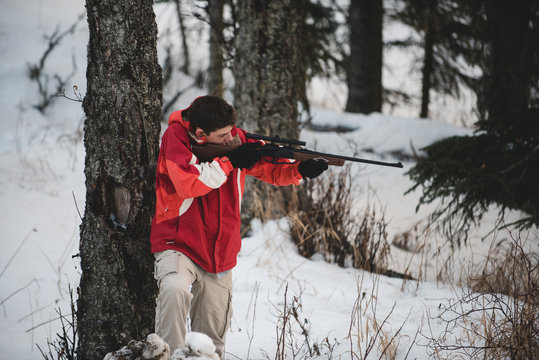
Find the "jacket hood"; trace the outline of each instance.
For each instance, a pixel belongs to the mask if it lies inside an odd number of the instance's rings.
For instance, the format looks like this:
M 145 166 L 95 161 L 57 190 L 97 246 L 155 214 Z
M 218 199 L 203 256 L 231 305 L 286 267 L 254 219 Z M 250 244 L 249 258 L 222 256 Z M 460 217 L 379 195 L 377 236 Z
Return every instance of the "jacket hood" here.
M 178 110 L 170 114 L 169 118 L 168 123 L 169 126 L 174 123 L 178 123 L 182 125 L 188 132 L 191 138 L 195 141 L 200 144 L 203 144 L 207 142 L 206 137 L 197 138 L 189 122 L 182 117 L 182 112 L 186 109 L 181 109 L 183 110 Z
M 187 109 L 183 109 L 181 110 L 177 110 L 170 114 L 168 121 L 168 125 L 170 125 L 175 122 L 178 122 L 185 126 L 188 130 L 190 128 L 189 123 L 185 120 L 182 117 L 182 111 L 186 110 Z

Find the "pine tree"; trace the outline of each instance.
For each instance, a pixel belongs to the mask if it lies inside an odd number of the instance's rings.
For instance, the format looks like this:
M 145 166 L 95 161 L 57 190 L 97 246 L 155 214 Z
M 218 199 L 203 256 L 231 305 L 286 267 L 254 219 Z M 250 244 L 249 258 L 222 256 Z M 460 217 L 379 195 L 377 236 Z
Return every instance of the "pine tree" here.
M 78 360 L 102 359 L 107 352 L 120 348 L 132 339 L 140 339 L 153 331 L 154 325 L 156 286 L 153 276 L 153 258 L 150 252 L 149 236 L 155 196 L 155 175 L 159 140 L 162 85 L 161 72 L 157 58 L 157 28 L 151 0 L 87 0 L 86 4 L 89 30 L 87 89 L 83 104 L 86 116 L 84 127 L 86 194 L 86 206 L 80 233 L 81 278 L 79 292 L 77 318 L 79 329 Z
M 345 111 L 363 113 L 380 112 L 382 105 L 382 31 L 383 9 L 382 0 L 351 0 L 349 12 L 350 42 L 350 53 L 346 67 L 347 71 L 348 97 Z
M 208 4 L 207 11 L 209 19 L 210 29 L 210 38 L 209 42 L 210 54 L 210 63 L 208 71 L 208 80 L 207 78 L 208 94 L 222 97 L 224 92 L 223 69 L 224 71 L 224 36 L 223 34 L 224 24 L 223 20 L 224 0 L 208 0 Z
M 237 4 L 236 22 L 238 28 L 234 38 L 235 52 L 233 71 L 235 80 L 234 99 L 239 125 L 249 131 L 265 135 L 278 135 L 284 138 L 299 138 L 299 121 L 298 102 L 305 98 L 305 65 L 300 43 L 306 0 L 265 0 L 254 2 L 247 0 L 239 0 Z M 283 196 L 282 191 L 288 191 L 259 182 L 252 182 L 250 178 L 246 183 L 246 192 L 243 200 L 242 223 L 247 226 L 251 218 L 255 216 L 255 202 L 267 205 L 270 198 L 282 204 L 289 196 Z M 276 214 L 280 211 L 275 207 Z
M 305 70 L 300 43 L 301 27 L 304 17 L 305 1 L 279 0 L 264 0 L 255 2 L 244 0 L 239 0 L 237 6 L 237 20 L 239 28 L 235 38 L 235 55 L 233 69 L 235 80 L 234 94 L 239 123 L 248 129 L 266 135 L 277 134 L 282 137 L 297 138 L 299 133 L 298 122 L 298 102 L 305 92 Z
M 492 204 L 498 205 L 501 220 L 506 209 L 522 210 L 526 215 L 518 223 L 519 229 L 539 226 L 539 137 L 539 111 L 537 97 L 539 86 L 539 53 L 538 30 L 539 22 L 537 0 L 524 0 L 516 4 L 500 1 L 464 2 L 460 3 L 460 10 L 465 11 L 474 35 L 468 43 L 462 42 L 463 47 L 467 46 L 465 55 L 475 54 L 467 59 L 482 68 L 483 74 L 473 84 L 477 94 L 481 119 L 477 124 L 479 132 L 475 135 L 467 137 L 454 137 L 442 140 L 424 148 L 427 157 L 421 160 L 408 172 L 415 185 L 410 191 L 422 186 L 423 192 L 419 205 L 430 203 L 437 199 L 443 199 L 443 205 L 433 213 L 436 219 L 442 219 L 442 228 L 450 238 L 458 244 L 461 239 L 465 240 L 469 229 Z
M 479 37 L 483 37 L 484 24 L 481 18 L 470 18 L 476 15 L 474 9 L 480 11 L 477 2 L 469 2 L 450 0 L 395 0 L 388 16 L 391 20 L 403 23 L 416 31 L 422 39 L 411 38 L 389 44 L 389 46 L 398 46 L 411 51 L 422 50 L 422 55 L 414 61 L 418 62 L 413 67 L 421 68 L 421 106 L 418 117 L 428 118 L 431 95 L 431 92 L 435 92 L 459 97 L 461 86 L 474 86 L 476 82 L 463 67 L 463 59 L 465 64 L 475 64 L 482 67 L 478 62 L 482 50 L 471 44 Z

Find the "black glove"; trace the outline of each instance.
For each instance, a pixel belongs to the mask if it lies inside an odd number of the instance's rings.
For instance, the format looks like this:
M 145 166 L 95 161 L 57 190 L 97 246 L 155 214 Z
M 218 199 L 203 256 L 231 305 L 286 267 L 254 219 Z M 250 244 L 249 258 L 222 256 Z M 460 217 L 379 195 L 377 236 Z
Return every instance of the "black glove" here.
M 305 161 L 300 162 L 298 169 L 300 173 L 304 178 L 307 177 L 312 179 L 317 177 L 323 172 L 328 169 L 328 165 L 326 160 L 322 159 L 312 159 L 312 158 Z
M 261 152 L 256 150 L 262 145 L 259 141 L 252 143 L 245 143 L 241 145 L 228 154 L 226 155 L 230 160 L 232 164 L 235 168 L 251 168 L 256 162 L 260 160 L 262 156 Z

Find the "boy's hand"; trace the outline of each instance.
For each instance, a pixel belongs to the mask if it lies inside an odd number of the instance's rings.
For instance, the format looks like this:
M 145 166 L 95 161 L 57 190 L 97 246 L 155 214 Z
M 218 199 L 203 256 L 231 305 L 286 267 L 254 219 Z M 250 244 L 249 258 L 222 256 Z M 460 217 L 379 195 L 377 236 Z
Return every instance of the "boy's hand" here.
M 321 173 L 328 169 L 328 165 L 325 159 L 309 159 L 308 160 L 300 162 L 298 169 L 300 173 L 304 178 L 307 177 L 311 179 L 318 177 Z
M 227 156 L 234 167 L 242 169 L 246 168 L 250 168 L 257 162 L 261 159 L 262 155 L 257 149 L 261 147 L 261 143 L 257 141 L 252 143 L 245 143 L 241 145 L 228 154 Z

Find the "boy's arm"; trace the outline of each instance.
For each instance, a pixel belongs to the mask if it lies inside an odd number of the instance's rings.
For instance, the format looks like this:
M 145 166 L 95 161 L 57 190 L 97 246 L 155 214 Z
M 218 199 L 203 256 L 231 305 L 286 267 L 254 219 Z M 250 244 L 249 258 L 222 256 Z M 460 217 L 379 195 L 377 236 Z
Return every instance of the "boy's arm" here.
M 271 184 L 280 186 L 293 185 L 299 185 L 303 178 L 298 169 L 299 162 L 289 159 L 279 159 L 280 164 L 273 164 L 263 158 L 257 162 L 249 169 L 244 169 L 246 175 L 250 175 L 260 180 Z M 257 141 L 263 144 L 266 142 L 252 139 L 245 139 L 246 132 L 242 129 L 238 129 L 243 135 L 244 141 L 256 143 Z M 283 164 L 283 162 L 290 162 L 290 164 Z
M 264 160 L 264 158 L 259 161 L 250 169 L 245 169 L 247 175 L 251 175 L 260 180 L 271 184 L 280 186 L 293 185 L 299 185 L 299 184 L 303 178 L 298 169 L 299 162 L 291 162 L 294 160 L 280 159 L 280 164 L 274 164 Z M 290 161 L 290 164 L 282 164 L 286 161 Z

